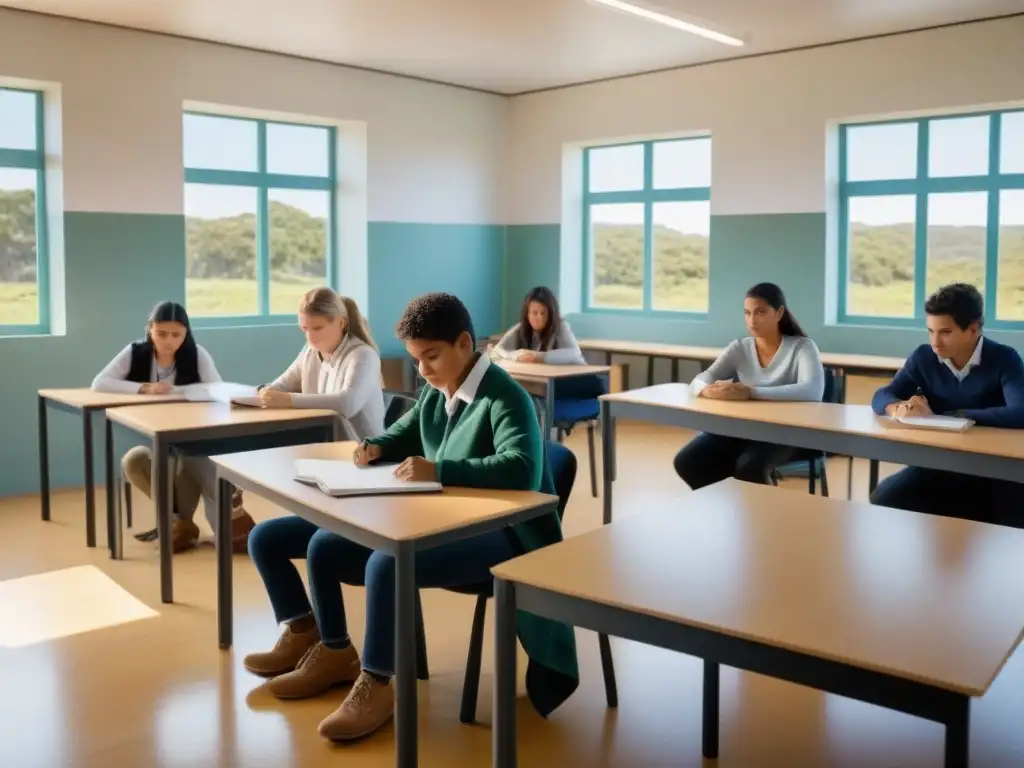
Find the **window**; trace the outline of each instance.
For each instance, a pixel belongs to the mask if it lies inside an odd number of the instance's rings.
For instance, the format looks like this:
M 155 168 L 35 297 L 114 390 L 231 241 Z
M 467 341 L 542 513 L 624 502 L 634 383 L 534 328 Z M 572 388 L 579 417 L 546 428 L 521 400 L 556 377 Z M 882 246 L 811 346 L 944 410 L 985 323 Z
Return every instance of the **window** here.
M 986 299 L 987 322 L 998 327 L 1024 323 L 1024 111 L 1005 111 L 842 126 L 840 132 L 840 264 L 839 319 L 846 322 L 897 325 L 923 325 L 923 306 L 926 296 L 946 283 L 967 282 L 979 287 Z
M 45 154 L 43 140 L 43 97 L 42 92 L 0 88 L 0 334 L 49 333 L 49 318 L 45 188 Z
M 274 323 L 295 312 L 301 295 L 314 286 L 336 285 L 335 178 L 335 132 L 333 128 L 193 113 L 184 114 L 183 134 L 187 247 L 186 302 L 190 316 L 207 319 L 205 325 L 259 319 Z
M 584 201 L 583 232 L 585 308 L 590 311 L 663 312 L 704 314 L 708 311 L 711 161 L 711 137 L 700 137 L 587 148 L 584 152 Z

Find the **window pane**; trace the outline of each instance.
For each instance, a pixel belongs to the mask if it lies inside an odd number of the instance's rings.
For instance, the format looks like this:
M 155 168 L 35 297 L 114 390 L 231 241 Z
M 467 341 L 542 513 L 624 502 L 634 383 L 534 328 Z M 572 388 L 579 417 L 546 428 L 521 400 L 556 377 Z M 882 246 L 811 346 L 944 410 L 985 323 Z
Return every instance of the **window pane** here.
M 27 92 L 0 89 L 0 148 L 24 150 L 33 150 L 37 148 L 36 139 L 36 94 Z
M 37 282 L 36 225 L 36 172 L 32 170 L 0 168 L 0 325 L 34 325 L 40 321 Z
M 267 123 L 267 170 L 271 173 L 325 177 L 330 175 L 328 146 L 329 132 L 326 128 Z
M 184 164 L 186 168 L 254 172 L 258 170 L 258 150 L 257 125 L 254 121 L 192 114 L 185 114 L 183 120 L 183 134 Z
M 929 125 L 929 177 L 952 177 L 978 175 L 987 175 L 989 167 L 989 116 L 930 120 Z
M 926 294 L 930 294 L 942 286 L 956 282 L 965 282 L 975 285 L 984 295 L 986 244 L 986 231 L 988 194 L 984 192 L 964 193 L 937 193 L 929 195 L 928 206 Z
M 711 138 L 658 142 L 653 145 L 653 183 L 655 189 L 711 187 Z
M 652 208 L 652 251 L 654 278 L 652 301 L 653 309 L 665 311 L 707 312 L 710 221 L 710 202 L 706 201 L 653 203 Z
M 846 130 L 846 149 L 847 181 L 857 181 L 916 178 L 917 172 L 917 123 L 898 123 L 881 125 L 851 127 Z
M 189 313 L 196 316 L 233 316 L 258 314 L 256 217 L 257 213 L 257 190 L 253 188 L 196 184 L 185 184 L 185 204 L 187 247 L 186 300 Z
M 847 314 L 853 316 L 886 317 L 914 317 L 914 294 L 915 199 L 913 195 L 858 197 L 849 199 L 848 274 Z
M 1007 174 L 1012 173 L 1024 173 L 1024 111 L 1002 114 L 1001 135 L 1001 158 L 1000 171 Z
M 642 190 L 644 185 L 644 154 L 643 145 L 636 144 L 612 147 L 590 149 L 587 154 L 589 175 L 589 191 L 598 192 Z
M 295 314 L 301 296 L 311 288 L 327 284 L 327 260 L 330 195 L 328 191 L 282 190 L 273 189 L 269 191 L 270 289 L 270 312 L 274 314 Z
M 591 284 L 592 288 L 591 305 L 595 307 L 610 308 L 643 309 L 644 261 L 644 206 L 640 204 L 591 205 L 590 209 Z
M 1024 321 L 1024 190 L 1002 190 L 1000 197 L 998 284 L 997 295 L 997 319 L 1007 320 Z

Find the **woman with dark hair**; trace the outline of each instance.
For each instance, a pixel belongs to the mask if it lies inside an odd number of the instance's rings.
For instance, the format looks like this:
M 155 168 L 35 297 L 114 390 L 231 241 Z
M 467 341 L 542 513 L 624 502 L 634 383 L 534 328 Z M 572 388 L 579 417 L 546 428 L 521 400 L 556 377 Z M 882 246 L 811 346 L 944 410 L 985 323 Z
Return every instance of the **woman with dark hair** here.
M 156 305 L 150 313 L 144 338 L 126 346 L 93 380 L 92 389 L 105 392 L 158 395 L 170 394 L 180 387 L 222 382 L 211 355 L 195 342 L 186 310 L 175 302 L 165 301 Z M 178 552 L 194 547 L 198 541 L 199 531 L 193 520 L 199 500 L 203 499 L 206 515 L 211 527 L 215 532 L 217 519 L 215 467 L 207 457 L 182 456 L 177 459 L 174 475 L 174 518 L 172 528 L 172 551 Z M 150 496 L 152 456 L 149 447 L 137 446 L 128 451 L 121 460 L 125 478 L 146 496 Z M 235 551 L 245 552 L 248 533 L 255 523 L 242 507 L 240 494 L 235 494 L 232 533 Z M 139 536 L 145 541 L 156 537 L 154 531 Z
M 727 400 L 821 401 L 824 393 L 825 377 L 818 349 L 815 344 L 803 331 L 788 307 L 782 290 L 773 283 L 761 283 L 748 290 L 744 302 L 744 314 L 750 336 L 733 341 L 707 370 L 695 377 L 690 386 L 691 396 Z M 673 462 L 678 475 L 694 490 L 730 477 L 762 484 L 770 484 L 771 472 L 791 459 L 797 449 L 718 435 L 700 434 L 680 450 Z
M 547 287 L 537 286 L 528 293 L 522 304 L 519 322 L 507 332 L 491 351 L 492 359 L 526 363 L 581 365 L 586 363 L 577 341 L 566 322 L 561 318 L 557 300 L 553 292 Z

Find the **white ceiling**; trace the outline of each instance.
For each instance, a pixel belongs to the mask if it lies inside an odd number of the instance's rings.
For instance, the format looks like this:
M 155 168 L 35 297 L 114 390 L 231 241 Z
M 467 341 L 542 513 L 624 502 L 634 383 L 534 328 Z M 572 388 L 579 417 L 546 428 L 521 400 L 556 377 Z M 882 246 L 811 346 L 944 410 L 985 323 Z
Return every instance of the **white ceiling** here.
M 413 76 L 500 93 L 511 94 L 716 60 L 1022 12 L 1024 0 L 636 0 L 677 16 L 743 39 L 747 44 L 737 49 L 630 16 L 584 0 L 0 0 L 3 6 L 224 43 Z

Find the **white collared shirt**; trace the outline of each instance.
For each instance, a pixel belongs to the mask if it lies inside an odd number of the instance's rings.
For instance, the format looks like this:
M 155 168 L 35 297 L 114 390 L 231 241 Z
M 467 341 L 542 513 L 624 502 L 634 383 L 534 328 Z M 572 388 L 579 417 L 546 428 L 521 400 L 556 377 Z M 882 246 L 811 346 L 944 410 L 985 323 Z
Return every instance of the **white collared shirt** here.
M 978 341 L 970 359 L 962 369 L 958 370 L 950 358 L 940 358 L 943 362 L 956 377 L 962 383 L 972 369 L 981 363 L 983 341 L 983 337 L 979 337 Z
M 478 358 L 463 383 L 452 396 L 441 390 L 445 398 L 445 409 L 449 419 L 455 414 L 460 400 L 469 406 L 474 400 L 481 382 L 491 363 L 487 354 L 479 354 Z

